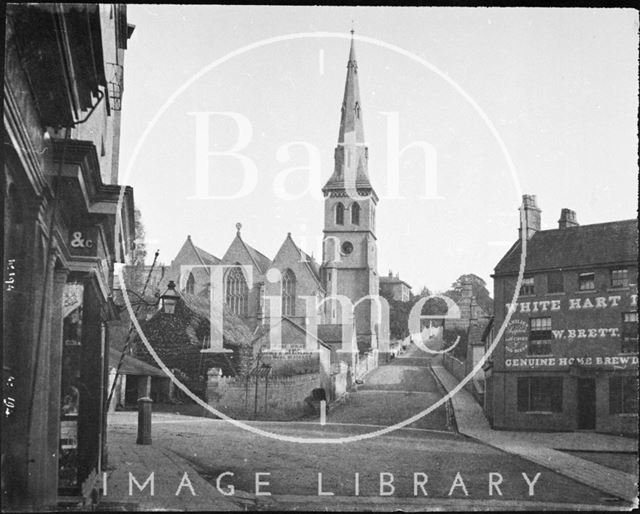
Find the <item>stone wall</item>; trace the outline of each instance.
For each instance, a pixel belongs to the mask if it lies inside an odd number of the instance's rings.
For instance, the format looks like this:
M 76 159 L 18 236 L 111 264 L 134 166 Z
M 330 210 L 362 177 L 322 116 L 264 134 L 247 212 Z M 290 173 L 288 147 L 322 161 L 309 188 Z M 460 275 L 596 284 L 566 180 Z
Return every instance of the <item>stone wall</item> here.
M 297 419 L 303 416 L 307 409 L 306 399 L 310 397 L 313 389 L 320 387 L 320 373 L 312 373 L 288 377 L 246 377 L 219 377 L 214 367 L 209 374 L 207 392 L 207 401 L 211 406 L 225 414 L 236 419 L 257 419 L 290 420 Z
M 360 378 L 367 374 L 370 371 L 378 367 L 378 353 L 377 349 L 372 351 L 358 356 L 358 360 L 356 368 L 356 378 Z
M 459 381 L 463 381 L 473 368 L 472 363 L 468 357 L 466 361 L 461 361 L 449 353 L 444 353 L 442 361 L 444 368 L 448 370 Z M 477 401 L 483 406 L 484 400 L 484 376 L 481 377 L 477 375 L 465 384 L 465 389 L 472 394 Z M 481 385 L 477 382 L 482 380 Z

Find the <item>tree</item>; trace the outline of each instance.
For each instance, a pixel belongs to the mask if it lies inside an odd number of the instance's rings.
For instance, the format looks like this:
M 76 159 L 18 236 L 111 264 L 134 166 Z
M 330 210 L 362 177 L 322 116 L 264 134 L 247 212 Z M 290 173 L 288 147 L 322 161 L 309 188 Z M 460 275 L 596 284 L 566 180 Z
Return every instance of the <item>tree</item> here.
M 147 280 L 149 272 L 149 268 L 145 263 L 147 255 L 146 242 L 146 231 L 142 219 L 142 215 L 140 209 L 135 209 L 134 214 L 135 239 L 134 240 L 135 245 L 130 264 L 123 267 L 122 273 L 129 298 L 135 312 L 137 312 L 137 318 L 145 320 L 147 316 L 155 312 L 158 300 L 154 293 L 154 281 L 151 279 L 145 291 L 145 284 Z M 122 297 L 122 290 L 114 297 L 114 301 L 120 306 L 121 311 L 126 311 L 125 303 Z
M 410 300 L 405 302 L 394 300 L 391 294 L 382 291 L 380 295 L 387 300 L 389 307 L 389 313 L 390 317 L 389 324 L 390 337 L 394 339 L 405 339 L 409 334 L 409 318 L 411 311 L 415 304 L 423 298 L 431 295 L 430 291 L 425 285 L 418 295 L 412 296 Z M 443 300 L 437 298 L 426 301 L 421 314 L 429 314 L 434 315 L 446 313 L 446 305 L 442 308 Z
M 146 231 L 142 219 L 141 211 L 137 207 L 134 211 L 135 237 L 135 245 L 132 262 L 133 265 L 140 265 L 144 266 L 147 254 L 146 245 Z
M 382 291 L 379 293 L 388 303 L 389 307 L 389 327 L 390 337 L 393 339 L 403 339 L 409 335 L 408 325 L 409 315 L 411 308 L 415 302 L 416 297 L 407 302 L 404 302 L 393 299 L 392 294 Z
M 488 316 L 493 314 L 493 301 L 486 286 L 486 282 L 480 277 L 474 274 L 463 274 L 456 279 L 451 286 L 451 288 L 444 294 L 450 297 L 454 302 L 458 303 L 462 295 L 462 285 L 465 283 L 471 283 L 472 287 L 472 293 L 475 297 L 478 304 L 485 312 Z

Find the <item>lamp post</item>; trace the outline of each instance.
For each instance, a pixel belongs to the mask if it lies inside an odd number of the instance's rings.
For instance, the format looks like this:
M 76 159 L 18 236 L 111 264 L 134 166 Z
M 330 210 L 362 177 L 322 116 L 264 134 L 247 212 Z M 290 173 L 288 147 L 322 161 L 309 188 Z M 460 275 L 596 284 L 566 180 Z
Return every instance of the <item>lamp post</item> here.
M 164 294 L 160 297 L 162 304 L 162 310 L 167 314 L 174 314 L 176 305 L 179 298 L 179 296 L 175 289 L 175 284 L 172 279 L 168 284 L 167 289 Z
M 152 445 L 151 430 L 152 406 L 153 401 L 150 397 L 151 389 L 151 376 L 140 378 L 144 381 L 139 383 L 138 414 L 138 425 L 137 444 L 142 445 Z M 176 306 L 179 296 L 175 289 L 175 282 L 170 280 L 167 290 L 161 297 L 162 309 L 165 314 L 174 315 Z

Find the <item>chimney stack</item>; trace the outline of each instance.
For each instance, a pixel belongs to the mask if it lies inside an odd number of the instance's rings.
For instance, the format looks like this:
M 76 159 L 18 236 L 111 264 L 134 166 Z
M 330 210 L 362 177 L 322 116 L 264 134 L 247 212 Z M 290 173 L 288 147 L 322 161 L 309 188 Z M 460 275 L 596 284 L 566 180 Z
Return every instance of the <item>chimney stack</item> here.
M 461 285 L 461 294 L 463 298 L 471 298 L 473 295 L 473 286 L 471 282 L 470 281 L 468 282 L 463 282 Z
M 536 195 L 523 195 L 522 199 L 523 201 L 522 208 L 524 212 L 524 227 L 526 230 L 526 236 L 529 240 L 533 234 L 541 229 L 541 211 L 538 207 L 536 201 Z M 519 231 L 519 238 L 522 238 L 522 231 L 523 227 L 522 222 Z
M 564 207 L 561 211 L 561 215 L 558 221 L 558 229 L 564 229 L 577 226 L 580 224 L 577 221 L 576 215 L 575 211 Z

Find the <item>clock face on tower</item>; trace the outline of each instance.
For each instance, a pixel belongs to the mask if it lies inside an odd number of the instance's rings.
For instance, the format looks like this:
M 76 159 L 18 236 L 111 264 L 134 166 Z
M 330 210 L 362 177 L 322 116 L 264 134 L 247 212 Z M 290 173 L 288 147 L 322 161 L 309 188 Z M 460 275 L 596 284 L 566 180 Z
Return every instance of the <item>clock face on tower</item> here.
M 343 255 L 347 255 L 351 253 L 353 250 L 353 245 L 350 241 L 345 241 L 341 246 L 341 252 Z

